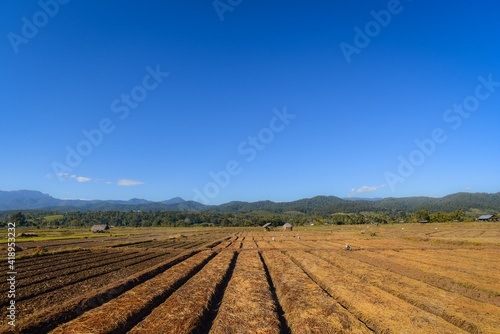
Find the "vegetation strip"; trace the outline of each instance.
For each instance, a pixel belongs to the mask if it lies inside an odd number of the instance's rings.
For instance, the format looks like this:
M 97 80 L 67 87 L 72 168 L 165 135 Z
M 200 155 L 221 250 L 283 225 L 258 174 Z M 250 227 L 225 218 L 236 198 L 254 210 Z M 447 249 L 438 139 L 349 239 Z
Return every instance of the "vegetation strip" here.
M 313 281 L 290 259 L 278 251 L 265 251 L 263 256 L 276 289 L 276 293 L 283 310 L 288 325 L 293 333 L 333 333 L 337 332 L 354 333 L 371 333 L 372 331 L 327 294 Z
M 463 332 L 458 328 L 445 321 L 441 318 L 426 312 L 384 291 L 363 282 L 356 277 L 342 272 L 327 262 L 304 251 L 290 251 L 286 253 L 302 268 L 323 288 L 332 296 L 339 301 L 352 313 L 377 332 L 388 333 L 405 331 L 413 333 L 459 333 Z
M 165 302 L 153 310 L 147 317 L 128 332 L 132 334 L 137 333 L 190 333 L 201 330 L 202 324 L 208 325 L 207 316 L 208 312 L 213 303 L 217 292 L 220 288 L 225 278 L 236 255 L 234 252 L 221 252 L 168 298 Z
M 265 271 L 258 252 L 254 251 L 240 253 L 231 279 L 225 291 L 220 308 L 210 330 L 210 334 L 248 333 L 271 334 L 277 334 L 281 333 L 279 316 L 267 279 Z
M 132 323 L 136 323 L 150 312 L 155 307 L 161 303 L 177 288 L 200 269 L 215 255 L 210 251 L 203 251 L 177 264 L 164 272 L 149 280 L 133 288 L 99 307 L 85 313 L 81 316 L 70 322 L 57 327 L 52 333 L 110 333 L 118 331 L 126 331 L 126 328 L 130 328 Z

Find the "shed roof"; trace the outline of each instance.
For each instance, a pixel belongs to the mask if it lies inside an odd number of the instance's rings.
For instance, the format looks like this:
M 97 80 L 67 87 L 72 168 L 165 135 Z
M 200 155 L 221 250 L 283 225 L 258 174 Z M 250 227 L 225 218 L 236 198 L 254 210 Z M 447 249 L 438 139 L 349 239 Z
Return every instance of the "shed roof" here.
M 109 229 L 108 225 L 93 225 L 91 229 L 91 231 L 103 231 Z
M 263 227 L 267 227 L 271 225 L 271 223 L 267 223 L 262 226 Z
M 479 219 L 489 219 L 495 216 L 493 215 L 483 215 L 478 218 Z
M 285 228 L 291 227 L 294 226 L 289 223 L 286 223 L 282 226 Z

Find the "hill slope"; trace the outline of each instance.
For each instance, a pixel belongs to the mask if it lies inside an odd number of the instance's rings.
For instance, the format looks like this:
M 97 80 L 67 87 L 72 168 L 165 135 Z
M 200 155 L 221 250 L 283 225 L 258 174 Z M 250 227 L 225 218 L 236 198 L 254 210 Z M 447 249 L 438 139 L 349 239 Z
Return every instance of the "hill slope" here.
M 288 202 L 277 202 L 267 201 L 249 202 L 235 201 L 219 205 L 208 206 L 194 201 L 186 201 L 178 197 L 160 202 L 154 202 L 142 199 L 132 199 L 127 201 L 119 200 L 78 200 L 58 199 L 37 191 L 22 190 L 18 191 L 0 191 L 0 211 L 37 209 L 66 211 L 128 211 L 132 210 L 153 211 L 201 211 L 221 213 L 246 213 L 258 211 L 279 214 L 290 212 L 300 212 L 306 214 L 326 214 L 338 212 L 357 213 L 369 211 L 374 212 L 400 211 L 413 212 L 426 208 L 432 212 L 452 212 L 456 210 L 470 211 L 476 209 L 481 211 L 500 212 L 500 193 L 456 193 L 441 198 L 423 197 L 388 198 L 371 200 L 363 199 L 354 200 L 341 198 L 333 196 L 319 196 Z

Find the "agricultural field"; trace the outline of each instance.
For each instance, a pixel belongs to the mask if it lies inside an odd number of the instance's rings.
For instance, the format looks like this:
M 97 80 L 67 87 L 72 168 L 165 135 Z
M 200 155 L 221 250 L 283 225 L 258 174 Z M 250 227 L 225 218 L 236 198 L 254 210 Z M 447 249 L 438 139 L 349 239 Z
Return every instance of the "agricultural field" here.
M 496 223 L 454 223 L 450 224 L 412 224 L 309 227 L 297 227 L 292 231 L 275 230 L 265 231 L 259 228 L 191 229 L 130 229 L 113 231 L 103 236 L 93 236 L 83 231 L 73 233 L 71 238 L 41 235 L 19 243 L 23 253 L 17 261 L 16 294 L 17 319 L 15 328 L 6 324 L 8 287 L 5 274 L 0 285 L 2 309 L 2 333 L 333 333 L 500 333 L 500 225 Z M 7 272 L 7 261 L 2 262 L 2 274 Z M 352 250 L 344 249 L 347 243 Z

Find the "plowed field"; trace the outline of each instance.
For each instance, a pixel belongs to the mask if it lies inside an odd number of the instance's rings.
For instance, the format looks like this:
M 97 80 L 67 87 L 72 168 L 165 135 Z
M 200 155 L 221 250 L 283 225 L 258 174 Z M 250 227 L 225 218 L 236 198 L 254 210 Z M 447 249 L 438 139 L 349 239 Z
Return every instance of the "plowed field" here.
M 500 228 L 494 224 L 456 224 L 443 225 L 460 238 L 442 232 L 434 239 L 423 233 L 433 233 L 435 225 L 415 226 L 413 235 L 411 226 L 404 226 L 406 230 L 398 235 L 402 227 L 384 226 L 369 226 L 375 235 L 362 232 L 359 227 L 333 228 L 303 228 L 285 232 L 280 230 L 265 232 L 259 229 L 233 230 L 224 235 L 205 233 L 202 238 L 152 239 L 138 240 L 109 248 L 85 249 L 63 254 L 52 254 L 18 260 L 16 301 L 17 321 L 15 328 L 6 324 L 8 285 L 0 283 L 3 326 L 1 332 L 43 333 L 329 333 L 500 333 Z M 471 239 L 481 235 L 482 243 L 467 241 L 467 230 Z M 345 244 L 349 244 L 353 250 L 345 250 Z M 484 241 L 485 233 L 491 237 Z

